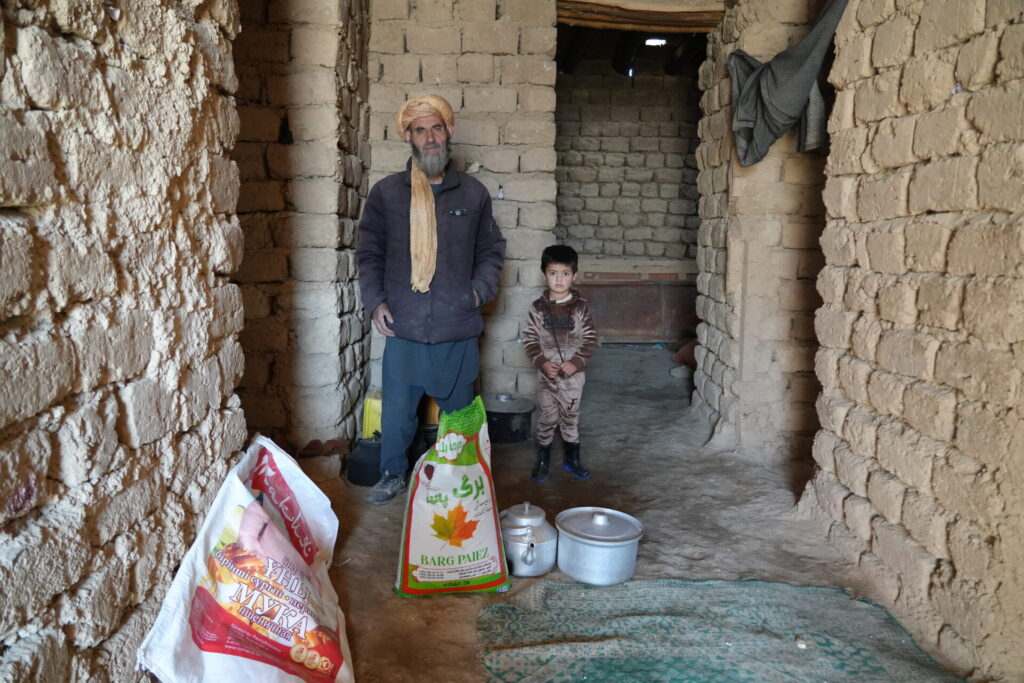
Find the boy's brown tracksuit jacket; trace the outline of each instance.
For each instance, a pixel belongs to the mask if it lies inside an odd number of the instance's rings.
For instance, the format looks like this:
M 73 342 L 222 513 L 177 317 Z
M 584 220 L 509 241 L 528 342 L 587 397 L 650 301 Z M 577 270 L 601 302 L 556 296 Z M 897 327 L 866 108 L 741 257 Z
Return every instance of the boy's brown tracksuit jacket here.
M 538 380 L 537 399 L 539 414 L 536 438 L 539 445 L 551 444 L 556 427 L 560 429 L 563 441 L 575 443 L 579 441 L 578 427 L 580 399 L 585 381 L 584 369 L 597 346 L 598 338 L 589 305 L 575 290 L 571 290 L 569 301 L 559 304 L 550 302 L 547 291 L 531 305 L 527 323 L 521 335 L 527 355 L 538 371 L 547 360 L 559 364 L 567 360 L 577 367 L 577 372 L 569 377 L 559 376 L 552 380 L 540 371 Z

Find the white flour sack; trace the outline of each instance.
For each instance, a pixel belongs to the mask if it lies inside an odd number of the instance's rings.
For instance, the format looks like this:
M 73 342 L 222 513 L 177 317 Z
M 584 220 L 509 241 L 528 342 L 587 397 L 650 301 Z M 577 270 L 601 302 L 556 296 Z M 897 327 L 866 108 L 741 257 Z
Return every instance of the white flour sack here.
M 331 683 L 354 681 L 342 610 L 328 575 L 339 523 L 325 495 L 301 470 L 295 461 L 267 438 L 256 437 L 239 463 L 232 469 L 219 491 L 194 542 L 173 579 L 155 623 L 137 652 L 137 667 L 151 672 L 164 682 L 238 681 Z
M 509 580 L 501 539 L 490 460 L 491 447 L 487 429 L 486 414 L 481 398 L 477 396 L 472 404 L 456 412 L 442 414 L 436 444 L 419 459 L 410 478 L 398 572 L 395 589 L 399 594 L 411 596 L 458 592 L 500 592 L 508 590 Z

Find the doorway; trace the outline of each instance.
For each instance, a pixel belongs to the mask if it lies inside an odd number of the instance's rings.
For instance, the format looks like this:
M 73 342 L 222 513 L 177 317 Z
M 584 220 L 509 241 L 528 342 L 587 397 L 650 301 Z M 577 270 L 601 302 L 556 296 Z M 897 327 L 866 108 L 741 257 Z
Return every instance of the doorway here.
M 706 40 L 702 34 L 608 29 L 560 24 L 558 28 L 556 99 L 558 210 L 557 238 L 580 253 L 579 290 L 591 302 L 604 341 L 677 343 L 696 336 L 697 233 L 699 228 L 696 149 L 699 142 L 697 128 L 701 116 L 696 74 L 705 54 Z

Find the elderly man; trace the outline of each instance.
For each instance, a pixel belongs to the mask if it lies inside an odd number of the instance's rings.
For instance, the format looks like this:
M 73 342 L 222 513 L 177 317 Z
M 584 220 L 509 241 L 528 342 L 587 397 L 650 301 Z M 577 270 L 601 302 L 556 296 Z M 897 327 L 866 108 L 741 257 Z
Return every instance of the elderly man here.
M 477 338 L 484 324 L 478 307 L 494 298 L 504 260 L 505 242 L 493 219 L 489 193 L 480 182 L 457 171 L 450 157 L 450 142 L 455 129 L 451 105 L 439 96 L 421 96 L 404 103 L 396 118 L 404 140 L 411 145 L 412 156 L 405 171 L 383 178 L 370 191 L 361 218 L 357 251 L 362 301 L 377 330 L 387 338 L 383 357 L 381 477 L 365 498 L 376 504 L 385 504 L 405 489 L 406 452 L 417 430 L 417 407 L 424 394 L 434 397 L 441 409 L 449 413 L 469 405 L 473 398 L 473 384 L 479 369 Z

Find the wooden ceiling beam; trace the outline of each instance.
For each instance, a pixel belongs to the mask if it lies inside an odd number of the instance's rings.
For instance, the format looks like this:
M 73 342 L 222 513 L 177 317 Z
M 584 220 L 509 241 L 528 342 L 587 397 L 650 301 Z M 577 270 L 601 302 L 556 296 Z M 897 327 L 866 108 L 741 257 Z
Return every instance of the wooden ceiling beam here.
M 699 33 L 710 32 L 722 21 L 723 11 L 713 10 L 678 11 L 651 11 L 621 8 L 579 0 L 557 0 L 557 15 L 559 23 L 575 26 L 584 26 L 593 28 L 670 33 Z

